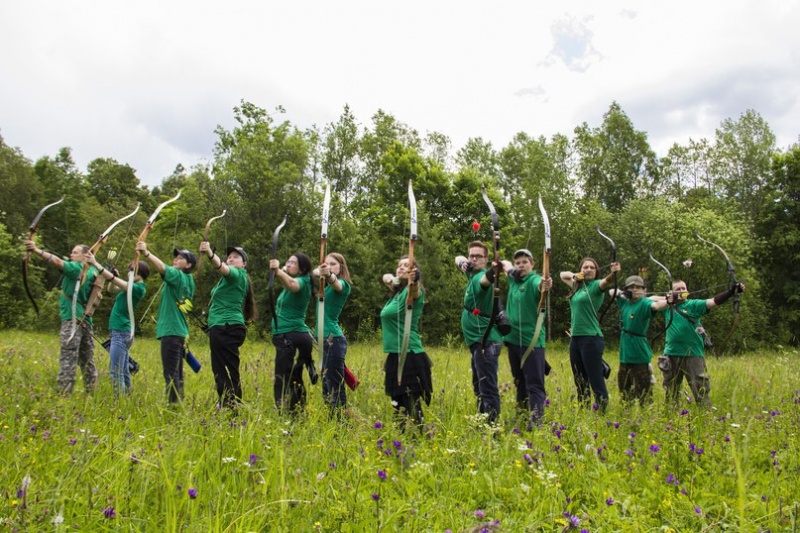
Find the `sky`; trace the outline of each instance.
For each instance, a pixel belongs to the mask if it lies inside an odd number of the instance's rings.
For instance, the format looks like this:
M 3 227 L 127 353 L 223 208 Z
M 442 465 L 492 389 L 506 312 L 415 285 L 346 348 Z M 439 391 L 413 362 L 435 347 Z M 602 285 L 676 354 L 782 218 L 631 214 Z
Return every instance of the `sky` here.
M 0 137 L 34 161 L 68 146 L 82 171 L 93 158 L 113 158 L 134 168 L 142 184 L 155 187 L 180 164 L 188 168 L 211 160 L 217 127 L 234 128 L 233 108 L 244 100 L 270 111 L 282 105 L 285 118 L 302 129 L 336 122 L 346 104 L 365 128 L 376 111 L 383 110 L 422 134 L 438 132 L 450 137 L 454 151 L 472 137 L 481 137 L 500 150 L 520 131 L 532 136 L 568 135 L 583 122 L 597 128 L 611 103 L 616 100 L 660 157 L 674 144 L 711 138 L 724 119 L 735 120 L 750 108 L 760 113 L 776 135 L 778 148 L 786 148 L 800 140 L 800 2 L 777 0 L 679 0 L 664 2 L 617 0 L 537 1 L 405 0 L 401 2 L 362 1 L 140 0 L 134 4 L 105 0 L 28 0 L 0 3 Z

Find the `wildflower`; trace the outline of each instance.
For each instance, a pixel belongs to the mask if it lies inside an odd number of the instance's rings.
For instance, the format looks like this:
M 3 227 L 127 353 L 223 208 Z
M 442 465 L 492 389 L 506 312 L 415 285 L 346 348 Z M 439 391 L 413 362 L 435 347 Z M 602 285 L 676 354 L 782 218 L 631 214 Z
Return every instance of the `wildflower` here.
M 382 470 L 379 470 L 377 473 L 378 477 L 383 481 L 387 479 L 387 475 L 386 471 Z
M 634 432 L 630 432 L 629 434 L 629 438 L 632 439 L 636 437 L 636 433 Z
M 379 494 L 375 493 L 372 493 L 371 496 L 372 499 L 377 502 L 378 501 L 380 497 Z
M 317 474 L 317 481 L 322 481 L 324 479 L 325 475 L 326 474 L 321 472 Z
M 337 468 L 337 464 L 334 462 L 330 462 L 329 464 L 329 468 L 332 469 L 333 469 Z
M 53 525 L 58 525 L 63 523 L 64 519 L 63 515 L 63 511 L 59 511 L 59 512 L 52 520 Z
M 673 474 L 669 474 L 666 479 L 666 482 L 669 484 L 675 484 L 677 485 L 678 483 L 674 475 Z
M 649 448 L 651 455 L 655 455 L 659 450 L 660 452 L 660 447 L 656 444 L 652 444 Z
M 695 506 L 694 509 L 695 513 L 699 515 L 702 514 L 702 511 L 700 507 L 699 506 Z
M 197 490 L 194 488 L 189 488 L 187 492 L 188 492 L 188 496 L 192 499 L 196 499 L 197 495 Z
M 485 513 L 483 510 L 479 509 L 477 510 L 475 510 L 474 513 L 475 518 L 481 519 L 485 518 Z
M 69 444 L 74 445 L 78 442 L 77 441 L 76 439 L 70 439 L 69 442 Z
M 629 449 L 625 450 L 624 454 L 632 457 L 635 456 L 635 452 L 633 450 Z
M 259 456 L 255 454 L 251 454 L 249 457 L 249 462 L 251 466 L 255 466 L 259 458 Z
M 609 497 L 605 502 L 607 506 L 612 506 L 614 503 L 614 499 L 611 497 Z
M 373 424 L 373 428 L 377 429 L 381 429 L 383 426 L 382 422 L 378 421 Z
M 529 465 L 532 464 L 533 460 L 533 458 L 527 453 L 523 455 L 523 458 Z
M 103 509 L 103 514 L 105 518 L 110 519 L 116 518 L 116 514 L 115 510 L 113 506 L 110 506 Z
M 687 415 L 689 413 L 688 410 L 684 409 L 680 412 L 681 417 L 682 416 Z
M 394 447 L 398 449 L 399 449 L 403 446 L 402 445 L 401 441 L 397 440 L 394 440 L 393 443 Z

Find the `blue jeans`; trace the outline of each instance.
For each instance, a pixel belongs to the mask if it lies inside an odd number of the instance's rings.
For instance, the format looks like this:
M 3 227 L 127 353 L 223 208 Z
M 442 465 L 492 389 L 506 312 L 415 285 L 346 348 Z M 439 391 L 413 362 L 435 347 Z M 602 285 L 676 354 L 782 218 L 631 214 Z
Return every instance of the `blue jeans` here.
M 110 330 L 110 337 L 111 343 L 109 348 L 110 364 L 110 375 L 112 382 L 113 389 L 116 394 L 123 393 L 129 393 L 131 386 L 131 377 L 129 369 L 129 351 L 133 341 L 130 337 L 130 331 L 126 331 Z
M 603 374 L 602 358 L 604 349 L 604 338 L 599 336 L 572 336 L 570 342 L 570 361 L 578 396 L 579 402 L 585 405 L 589 405 L 590 397 L 590 388 L 594 395 L 595 401 L 600 411 L 604 413 L 609 400 L 609 395 Z
M 325 403 L 331 407 L 345 407 L 347 402 L 346 388 L 344 380 L 344 376 L 345 358 L 348 345 L 346 337 L 340 336 L 338 337 L 332 337 L 329 342 L 326 338 L 324 345 L 322 363 L 322 390 Z
M 484 349 L 480 341 L 470 346 L 473 388 L 478 404 L 478 409 L 480 413 L 488 414 L 488 420 L 491 424 L 496 421 L 500 414 L 501 406 L 498 384 L 498 361 L 502 344 L 498 342 L 489 342 Z

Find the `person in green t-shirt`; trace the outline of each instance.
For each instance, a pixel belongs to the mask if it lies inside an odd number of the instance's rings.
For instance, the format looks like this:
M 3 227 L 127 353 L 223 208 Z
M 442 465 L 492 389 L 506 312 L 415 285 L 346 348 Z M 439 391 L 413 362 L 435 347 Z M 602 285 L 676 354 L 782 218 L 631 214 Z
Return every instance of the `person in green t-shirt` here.
M 533 340 L 538 316 L 538 308 L 542 289 L 547 290 L 552 287 L 552 278 L 543 279 L 534 269 L 535 263 L 531 252 L 526 249 L 519 249 L 513 254 L 514 263 L 503 260 L 504 271 L 508 278 L 508 292 L 506 310 L 511 327 L 510 333 L 504 337 L 508 351 L 509 364 L 514 381 L 518 410 L 529 410 L 529 419 L 528 430 L 540 423 L 543 416 L 546 401 L 545 380 L 545 348 L 546 332 L 543 324 L 538 337 L 523 367 L 521 365 L 523 356 Z
M 410 417 L 421 430 L 424 422 L 422 400 L 429 406 L 432 394 L 431 362 L 422 345 L 419 330 L 419 321 L 423 311 L 425 295 L 421 274 L 417 262 L 410 268 L 408 256 L 403 256 L 399 261 L 394 275 L 388 273 L 383 275 L 383 281 L 391 291 L 389 298 L 380 313 L 382 332 L 383 350 L 387 355 L 384 367 L 385 375 L 384 390 L 391 399 L 401 429 L 405 428 L 406 419 Z M 398 385 L 398 374 L 399 354 L 402 349 L 409 291 L 413 302 L 407 352 L 400 383 Z
M 70 395 L 74 388 L 78 365 L 82 369 L 85 391 L 90 394 L 94 389 L 97 379 L 97 371 L 94 361 L 93 327 L 91 317 L 87 317 L 78 324 L 77 320 L 84 315 L 84 308 L 96 276 L 96 270 L 90 267 L 78 292 L 75 313 L 72 309 L 72 300 L 75 288 L 83 271 L 86 253 L 91 249 L 87 246 L 80 244 L 74 246 L 70 253 L 70 261 L 65 261 L 53 254 L 39 249 L 33 240 L 25 240 L 25 247 L 27 251 L 39 256 L 62 271 L 62 281 L 59 301 L 61 325 L 60 336 L 59 372 L 57 378 L 57 386 L 60 393 Z
M 659 358 L 659 367 L 662 372 L 667 402 L 677 404 L 683 379 L 686 378 L 696 403 L 706 407 L 712 407 L 709 395 L 711 388 L 704 355 L 704 347 L 711 344 L 701 323 L 701 317 L 707 314 L 711 309 L 724 303 L 736 294 L 744 292 L 746 286 L 742 283 L 737 283 L 725 291 L 709 299 L 684 299 L 688 294 L 687 284 L 682 280 L 673 280 L 672 291 L 678 295 L 679 300 L 673 311 L 672 321 L 666 333 L 666 342 L 663 356 Z M 669 320 L 669 310 L 664 310 L 665 319 Z
M 186 317 L 180 306 L 194 298 L 195 283 L 191 273 L 197 262 L 195 254 L 185 249 L 174 249 L 172 266 L 168 266 L 160 259 L 148 251 L 146 243 L 142 241 L 137 243 L 136 248 L 161 276 L 164 282 L 162 286 L 156 328 L 156 338 L 161 340 L 161 356 L 167 396 L 170 403 L 176 403 L 182 400 L 184 391 L 183 362 L 185 355 L 185 341 L 189 333 Z
M 322 390 L 324 402 L 332 409 L 347 407 L 347 398 L 345 384 L 345 359 L 348 345 L 347 340 L 339 324 L 340 314 L 351 293 L 351 279 L 347 263 L 343 255 L 336 253 L 329 253 L 319 268 L 318 275 L 325 281 L 324 301 L 323 336 L 324 340 L 322 352 Z M 320 324 L 318 316 L 315 334 L 319 331 Z
M 495 270 L 488 266 L 488 248 L 482 241 L 473 241 L 468 244 L 468 257 L 458 255 L 455 259 L 455 264 L 468 278 L 462 305 L 461 318 L 462 333 L 471 354 L 471 364 L 473 391 L 477 399 L 479 413 L 487 415 L 488 423 L 493 424 L 500 415 L 501 403 L 498 385 L 498 373 L 499 357 L 502 345 L 502 336 L 494 323 L 487 337 L 485 333 L 492 317 L 494 292 L 493 287 Z
M 270 259 L 269 267 L 276 273 L 275 277 L 284 287 L 277 299 L 275 306 L 275 315 L 271 320 L 272 342 L 276 349 L 274 396 L 278 409 L 294 413 L 305 408 L 306 402 L 306 391 L 302 374 L 304 365 L 313 368 L 314 363 L 312 358 L 313 342 L 310 329 L 304 322 L 312 294 L 311 271 L 313 267 L 308 256 L 302 253 L 296 253 L 289 258 L 281 270 L 279 259 Z M 315 383 L 315 375 L 311 374 L 312 385 Z
M 255 300 L 251 282 L 246 270 L 248 255 L 242 247 L 227 247 L 225 262 L 213 251 L 208 240 L 200 243 L 199 252 L 207 254 L 213 267 L 220 274 L 221 279 L 211 291 L 207 333 L 209 338 L 211 365 L 218 397 L 218 407 L 226 407 L 235 409 L 242 399 L 242 393 L 240 373 L 240 348 L 246 339 L 246 323 L 254 321 L 256 312 Z
M 94 255 L 89 252 L 86 256 L 87 262 L 95 267 L 102 278 L 110 282 L 119 291 L 115 297 L 114 302 L 109 318 L 110 342 L 109 346 L 110 374 L 115 395 L 122 393 L 130 394 L 132 384 L 129 363 L 129 354 L 133 341 L 130 334 L 131 326 L 127 303 L 127 294 L 128 282 L 116 272 L 105 268 L 97 261 Z M 139 261 L 138 267 L 132 290 L 132 304 L 134 309 L 144 299 L 146 292 L 146 280 L 149 276 L 149 265 L 144 261 Z M 132 262 L 128 270 L 132 268 Z
M 622 270 L 618 262 L 611 263 L 611 271 L 605 279 L 597 280 L 599 265 L 594 259 L 586 257 L 579 262 L 579 273 L 565 271 L 560 273 L 560 279 L 572 288 L 568 297 L 571 313 L 570 361 L 579 402 L 586 407 L 590 401 L 590 389 L 594 394 L 596 409 L 605 413 L 609 398 L 604 376 L 603 363 L 604 340 L 597 314 L 602 305 L 606 290 L 613 281 L 613 274 Z
M 618 384 L 622 399 L 627 404 L 637 399 L 642 407 L 652 402 L 652 352 L 647 335 L 651 319 L 658 312 L 668 308 L 667 299 L 656 301 L 647 297 L 643 278 L 637 275 L 627 277 L 621 293 L 615 301 L 620 312 L 621 331 L 620 338 L 620 365 L 618 375 Z

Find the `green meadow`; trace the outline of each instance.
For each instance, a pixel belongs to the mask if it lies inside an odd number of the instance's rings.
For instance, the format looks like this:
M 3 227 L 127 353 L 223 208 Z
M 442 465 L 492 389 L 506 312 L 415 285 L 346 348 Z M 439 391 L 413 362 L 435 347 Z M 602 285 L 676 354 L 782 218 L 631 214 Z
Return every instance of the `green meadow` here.
M 137 338 L 131 353 L 141 366 L 131 397 L 113 398 L 106 354 L 98 345 L 95 353 L 101 378 L 96 392 L 86 395 L 81 378 L 69 398 L 55 394 L 58 353 L 58 336 L 6 331 L 0 341 L 0 529 L 7 531 L 285 531 L 290 532 L 471 531 L 643 531 L 797 531 L 800 496 L 800 353 L 784 350 L 708 359 L 714 409 L 700 410 L 687 395 L 678 407 L 665 406 L 660 383 L 650 407 L 621 405 L 616 382 L 615 353 L 606 351 L 614 372 L 608 383 L 612 400 L 606 415 L 579 408 L 572 398 L 573 387 L 566 346 L 554 344 L 547 351 L 553 370 L 547 381 L 549 401 L 543 426 L 525 431 L 525 414 L 517 415 L 505 351 L 501 360 L 502 424 L 491 429 L 475 414 L 468 351 L 460 346 L 428 349 L 434 364 L 434 397 L 425 410 L 425 428 L 403 432 L 393 420 L 391 404 L 382 391 L 384 357 L 377 342 L 351 345 L 346 360 L 362 382 L 356 392 L 349 392 L 350 413 L 341 419 L 332 419 L 322 402 L 320 385 L 310 386 L 307 413 L 291 419 L 275 412 L 272 394 L 274 350 L 268 342 L 251 339 L 242 348 L 242 368 L 245 402 L 236 414 L 217 410 L 207 344 L 196 338 L 190 348 L 204 365 L 197 375 L 185 366 L 186 392 L 184 404 L 170 408 L 165 404 L 158 342 Z

